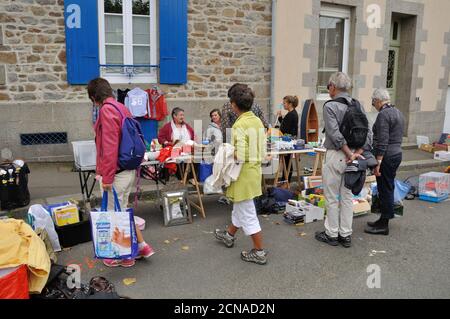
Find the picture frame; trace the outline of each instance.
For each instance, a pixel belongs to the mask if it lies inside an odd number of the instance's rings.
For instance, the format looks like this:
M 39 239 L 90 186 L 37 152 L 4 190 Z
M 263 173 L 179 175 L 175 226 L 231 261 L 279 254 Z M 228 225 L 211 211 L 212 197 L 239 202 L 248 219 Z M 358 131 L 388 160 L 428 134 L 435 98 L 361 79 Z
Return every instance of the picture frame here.
M 164 226 L 172 226 L 185 224 L 192 223 L 192 216 L 190 206 L 188 200 L 188 190 L 180 190 L 178 191 L 169 191 L 162 194 L 162 202 L 164 218 Z

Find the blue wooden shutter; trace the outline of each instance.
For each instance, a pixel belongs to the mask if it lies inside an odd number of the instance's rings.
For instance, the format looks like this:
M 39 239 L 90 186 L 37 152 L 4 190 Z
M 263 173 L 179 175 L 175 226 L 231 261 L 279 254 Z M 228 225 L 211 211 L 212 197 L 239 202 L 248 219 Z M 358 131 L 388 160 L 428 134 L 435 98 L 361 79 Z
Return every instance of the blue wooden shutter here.
M 68 84 L 86 84 L 91 80 L 99 76 L 99 53 L 98 30 L 98 9 L 96 0 L 64 0 L 64 9 L 66 44 L 67 78 Z
M 161 0 L 159 3 L 160 10 L 159 14 L 160 28 L 160 84 L 183 84 L 187 82 L 187 22 L 188 0 Z

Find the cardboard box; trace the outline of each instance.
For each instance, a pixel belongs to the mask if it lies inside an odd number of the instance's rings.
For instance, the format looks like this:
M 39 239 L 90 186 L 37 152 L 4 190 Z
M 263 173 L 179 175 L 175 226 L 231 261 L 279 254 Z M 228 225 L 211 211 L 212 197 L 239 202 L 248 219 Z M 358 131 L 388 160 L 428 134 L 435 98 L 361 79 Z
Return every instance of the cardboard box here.
M 450 161 L 450 152 L 448 151 L 438 151 L 434 153 L 434 158 L 435 160 L 446 161 Z
M 419 146 L 420 150 L 422 150 L 426 152 L 433 153 L 434 153 L 434 149 L 433 145 L 429 144 L 423 144 Z
M 72 204 L 67 206 L 54 209 L 53 212 L 54 221 L 57 226 L 64 226 L 73 224 L 78 223 L 80 222 L 79 213 L 78 209 L 76 205 Z
M 296 201 L 290 200 L 288 204 L 286 204 L 286 213 L 292 213 L 299 216 L 304 215 L 304 223 L 309 223 L 320 220 L 324 219 L 325 208 L 318 207 L 304 201 Z
M 434 149 L 435 152 L 439 151 L 443 151 L 448 152 L 450 151 L 450 145 L 445 144 L 441 144 L 435 143 L 434 145 L 433 143 Z
M 354 214 L 363 214 L 371 211 L 371 206 L 367 200 L 359 200 L 354 202 L 353 209 Z

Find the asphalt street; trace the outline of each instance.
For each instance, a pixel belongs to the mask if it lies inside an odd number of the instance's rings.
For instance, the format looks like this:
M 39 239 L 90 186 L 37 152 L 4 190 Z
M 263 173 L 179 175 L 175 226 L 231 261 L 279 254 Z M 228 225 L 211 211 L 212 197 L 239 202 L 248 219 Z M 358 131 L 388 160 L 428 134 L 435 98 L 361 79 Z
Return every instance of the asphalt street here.
M 263 266 L 243 262 L 240 258 L 240 251 L 251 248 L 251 240 L 240 232 L 234 248 L 228 249 L 213 238 L 213 229 L 224 227 L 230 220 L 231 207 L 217 203 L 217 195 L 205 198 L 207 218 L 203 219 L 195 212 L 193 224 L 168 227 L 163 226 L 163 215 L 156 203 L 142 203 L 135 214 L 146 220 L 145 239 L 154 247 L 156 254 L 146 260 L 138 261 L 133 268 L 107 268 L 98 260 L 94 260 L 92 243 L 81 244 L 58 254 L 60 264 L 76 263 L 82 266 L 82 282 L 88 282 L 92 276 L 101 275 L 113 282 L 120 294 L 133 298 L 219 298 L 243 299 L 250 298 L 289 298 L 293 299 L 314 298 L 450 298 L 450 232 L 450 201 L 437 204 L 417 200 L 405 202 L 405 215 L 391 222 L 391 234 L 387 236 L 374 236 L 362 232 L 367 221 L 373 220 L 377 217 L 371 214 L 354 219 L 353 247 L 349 249 L 329 246 L 314 240 L 314 232 L 323 229 L 323 221 L 301 226 L 289 225 L 283 222 L 281 215 L 260 216 L 265 245 L 269 252 L 269 263 Z M 380 288 L 369 288 L 366 281 L 373 272 L 369 265 L 378 265 L 380 272 Z M 122 281 L 126 278 L 135 278 L 136 282 L 128 286 Z

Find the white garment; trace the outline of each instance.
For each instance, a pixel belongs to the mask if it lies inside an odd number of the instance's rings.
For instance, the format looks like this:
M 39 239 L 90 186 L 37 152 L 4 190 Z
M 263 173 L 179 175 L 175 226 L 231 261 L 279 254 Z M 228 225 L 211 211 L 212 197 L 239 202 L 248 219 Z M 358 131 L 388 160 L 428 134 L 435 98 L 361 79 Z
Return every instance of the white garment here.
M 174 121 L 171 121 L 172 135 L 172 141 L 180 140 L 182 144 L 186 143 L 186 142 L 191 140 L 191 137 L 186 125 L 182 125 L 182 126 L 183 127 L 179 128 L 175 125 Z
M 341 151 L 331 150 L 327 150 L 325 162 L 323 169 L 323 180 L 324 192 L 326 203 L 327 214 L 324 225 L 328 236 L 336 238 L 340 235 L 346 237 L 352 234 L 353 210 L 353 195 L 350 189 L 345 187 L 345 170 L 347 166 L 345 154 Z
M 232 223 L 235 227 L 240 228 L 244 231 L 245 235 L 250 236 L 255 234 L 261 231 L 261 229 L 256 210 L 255 205 L 253 200 L 248 200 L 235 203 L 233 204 L 232 219 Z
M 143 90 L 139 88 L 136 88 L 128 92 L 124 102 L 126 106 L 129 110 L 133 117 L 142 117 L 146 115 L 147 115 L 147 104 L 149 103 L 148 94 Z
M 228 187 L 232 181 L 236 181 L 238 179 L 242 166 L 242 164 L 236 162 L 234 156 L 235 148 L 231 144 L 225 143 L 220 145 L 218 149 L 214 159 L 213 172 L 213 187 L 218 188 L 223 186 Z

